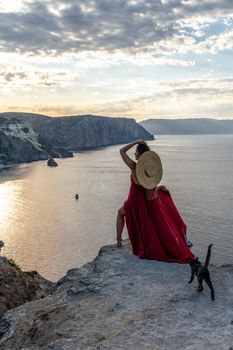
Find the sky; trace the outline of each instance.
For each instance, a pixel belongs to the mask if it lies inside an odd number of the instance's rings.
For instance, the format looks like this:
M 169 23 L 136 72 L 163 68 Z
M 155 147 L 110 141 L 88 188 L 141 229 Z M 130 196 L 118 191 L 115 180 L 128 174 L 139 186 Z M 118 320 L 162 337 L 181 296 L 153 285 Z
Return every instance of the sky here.
M 197 118 L 202 117 L 233 120 L 233 0 L 64 0 L 0 0 L 0 112 L 15 111 L 38 113 L 53 116 L 89 114 L 118 117 L 131 117 L 139 121 L 151 118 Z

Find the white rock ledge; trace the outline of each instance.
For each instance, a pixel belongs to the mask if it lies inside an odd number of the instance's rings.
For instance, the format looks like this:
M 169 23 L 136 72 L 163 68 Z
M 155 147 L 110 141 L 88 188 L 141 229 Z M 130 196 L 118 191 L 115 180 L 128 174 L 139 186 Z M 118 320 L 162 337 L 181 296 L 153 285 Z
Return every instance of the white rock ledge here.
M 63 350 L 95 349 L 170 350 L 209 350 L 233 350 L 233 266 L 218 267 L 210 266 L 210 271 L 216 295 L 216 301 L 212 302 L 210 298 L 210 292 L 207 285 L 202 293 L 198 293 L 196 279 L 190 286 L 188 282 L 190 275 L 190 267 L 186 265 L 165 263 L 156 261 L 142 260 L 132 255 L 128 242 L 122 249 L 111 246 L 104 246 L 95 260 L 79 269 L 70 270 L 65 277 L 59 281 L 56 292 L 51 296 L 25 304 L 15 309 L 8 311 L 0 322 L 0 349 L 9 350 L 21 349 L 28 350 L 48 349 Z

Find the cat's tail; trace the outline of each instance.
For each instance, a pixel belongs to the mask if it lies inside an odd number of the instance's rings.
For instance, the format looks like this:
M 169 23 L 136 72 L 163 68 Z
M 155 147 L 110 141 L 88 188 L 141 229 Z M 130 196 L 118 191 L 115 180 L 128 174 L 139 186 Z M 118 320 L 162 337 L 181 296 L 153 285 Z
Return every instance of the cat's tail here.
M 206 259 L 204 264 L 204 268 L 208 268 L 209 263 L 211 255 L 211 248 L 213 244 L 210 244 L 208 247 L 208 249 Z

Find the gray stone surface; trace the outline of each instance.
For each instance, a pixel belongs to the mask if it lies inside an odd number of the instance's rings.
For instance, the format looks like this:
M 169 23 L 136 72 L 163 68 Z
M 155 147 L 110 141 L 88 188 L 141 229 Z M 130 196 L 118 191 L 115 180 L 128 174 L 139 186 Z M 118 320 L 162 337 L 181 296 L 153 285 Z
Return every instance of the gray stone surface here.
M 1 321 L 0 330 L 1 337 L 0 348 L 6 350 L 22 349 L 26 350 L 47 349 L 65 350 L 96 349 L 194 350 L 200 349 L 223 350 L 229 350 L 233 345 L 233 266 L 218 267 L 210 266 L 210 271 L 215 289 L 216 301 L 211 302 L 209 290 L 206 286 L 202 293 L 197 292 L 197 281 L 188 286 L 190 271 L 189 265 L 172 264 L 155 261 L 141 260 L 131 254 L 129 243 L 125 242 L 123 248 L 112 246 L 103 247 L 95 260 L 79 269 L 72 269 L 57 284 L 57 288 L 54 294 L 43 299 L 27 303 L 13 310 L 8 311 Z

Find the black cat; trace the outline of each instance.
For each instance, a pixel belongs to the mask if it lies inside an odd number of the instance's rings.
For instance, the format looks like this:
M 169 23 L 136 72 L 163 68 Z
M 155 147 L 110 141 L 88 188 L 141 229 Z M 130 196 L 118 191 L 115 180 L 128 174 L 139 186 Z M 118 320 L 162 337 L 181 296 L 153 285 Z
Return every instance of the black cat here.
M 215 300 L 215 296 L 213 287 L 208 269 L 209 261 L 210 261 L 211 251 L 212 244 L 208 246 L 208 249 L 206 259 L 204 265 L 197 259 L 199 258 L 194 259 L 190 259 L 191 273 L 191 275 L 189 283 L 192 283 L 193 279 L 196 274 L 199 285 L 197 291 L 202 293 L 203 289 L 203 279 L 209 287 L 211 291 L 211 300 L 213 301 Z

